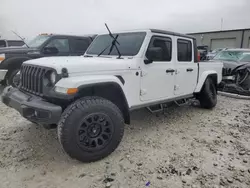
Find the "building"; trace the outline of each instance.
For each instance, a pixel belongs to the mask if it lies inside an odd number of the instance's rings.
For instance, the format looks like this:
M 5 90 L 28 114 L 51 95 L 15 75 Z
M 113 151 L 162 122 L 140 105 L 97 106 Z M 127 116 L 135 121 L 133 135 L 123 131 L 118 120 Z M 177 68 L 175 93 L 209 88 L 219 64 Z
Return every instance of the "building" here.
M 194 36 L 197 40 L 197 45 L 199 46 L 203 45 L 207 45 L 209 50 L 213 50 L 217 48 L 250 48 L 250 28 L 248 29 L 226 30 L 218 31 L 205 32 L 197 33 L 190 33 L 188 34 Z

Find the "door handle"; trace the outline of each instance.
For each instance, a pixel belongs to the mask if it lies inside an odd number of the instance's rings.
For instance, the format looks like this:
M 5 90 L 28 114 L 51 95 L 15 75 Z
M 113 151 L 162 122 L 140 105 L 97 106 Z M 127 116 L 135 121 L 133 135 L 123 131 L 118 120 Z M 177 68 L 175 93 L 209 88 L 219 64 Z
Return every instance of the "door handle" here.
M 186 69 L 187 72 L 192 72 L 194 70 L 191 68 Z
M 176 71 L 173 69 L 168 69 L 167 68 L 166 73 L 172 73 Z

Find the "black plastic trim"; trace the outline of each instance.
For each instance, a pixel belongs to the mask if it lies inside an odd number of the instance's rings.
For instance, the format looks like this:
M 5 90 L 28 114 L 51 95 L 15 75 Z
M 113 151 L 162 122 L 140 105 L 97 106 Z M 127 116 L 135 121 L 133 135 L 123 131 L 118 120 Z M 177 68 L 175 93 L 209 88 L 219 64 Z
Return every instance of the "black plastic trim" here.
M 124 120 L 125 118 L 125 123 L 130 124 L 130 118 L 129 107 L 127 99 L 120 85 L 115 82 L 106 82 L 102 83 L 96 83 L 84 85 L 78 87 L 79 92 L 84 89 L 90 87 L 99 86 L 103 86 L 111 84 L 119 88 L 122 94 L 125 104 L 125 108 L 126 108 L 124 112 L 123 110 Z M 76 96 L 78 97 L 80 96 L 77 96 L 77 93 Z
M 122 76 L 118 75 L 115 76 L 120 80 L 123 85 L 125 84 L 125 81 Z
M 193 41 L 194 58 L 194 62 L 196 63 L 199 62 L 198 59 L 198 55 L 197 42 L 195 38 Z
M 53 104 L 43 100 L 41 97 L 38 97 L 34 95 L 22 92 L 16 88 L 15 88 L 8 87 L 4 89 L 2 96 L 2 102 L 8 106 L 15 109 L 25 118 L 29 120 L 37 123 L 48 124 L 57 124 L 61 116 L 62 110 L 60 106 Z M 35 111 L 47 114 L 49 116 L 43 117 L 39 117 L 35 116 Z

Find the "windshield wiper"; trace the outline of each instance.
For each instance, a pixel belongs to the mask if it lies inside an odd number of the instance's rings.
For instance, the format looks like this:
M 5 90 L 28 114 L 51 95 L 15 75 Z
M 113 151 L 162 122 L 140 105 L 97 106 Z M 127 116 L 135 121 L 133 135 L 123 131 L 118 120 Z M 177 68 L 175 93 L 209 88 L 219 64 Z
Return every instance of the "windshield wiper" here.
M 112 39 L 113 37 L 112 43 L 102 50 L 98 55 L 99 56 L 103 54 L 105 50 L 106 51 L 110 46 L 110 49 L 108 54 L 109 56 L 112 51 L 114 47 L 115 47 L 117 51 L 119 56 L 118 57 L 119 60 L 121 58 L 121 54 L 117 46 L 117 44 L 120 45 L 120 44 L 117 40 L 117 39 L 119 35 L 115 35 L 117 36 L 115 38 L 114 36 L 111 32 L 106 23 L 105 24 L 105 25 L 109 33 L 109 35 Z
M 21 36 L 19 36 L 16 32 L 12 31 L 15 35 L 21 39 L 28 48 L 30 48 Z

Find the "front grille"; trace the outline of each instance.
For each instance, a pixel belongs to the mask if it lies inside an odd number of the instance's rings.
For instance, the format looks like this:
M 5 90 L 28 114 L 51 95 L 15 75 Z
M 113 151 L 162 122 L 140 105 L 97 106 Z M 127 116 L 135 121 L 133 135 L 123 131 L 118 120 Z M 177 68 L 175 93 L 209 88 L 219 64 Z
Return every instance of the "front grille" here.
M 21 84 L 20 86 L 22 90 L 38 95 L 42 96 L 43 94 L 43 79 L 46 72 L 46 68 L 29 65 L 22 65 L 20 73 L 21 75 Z

